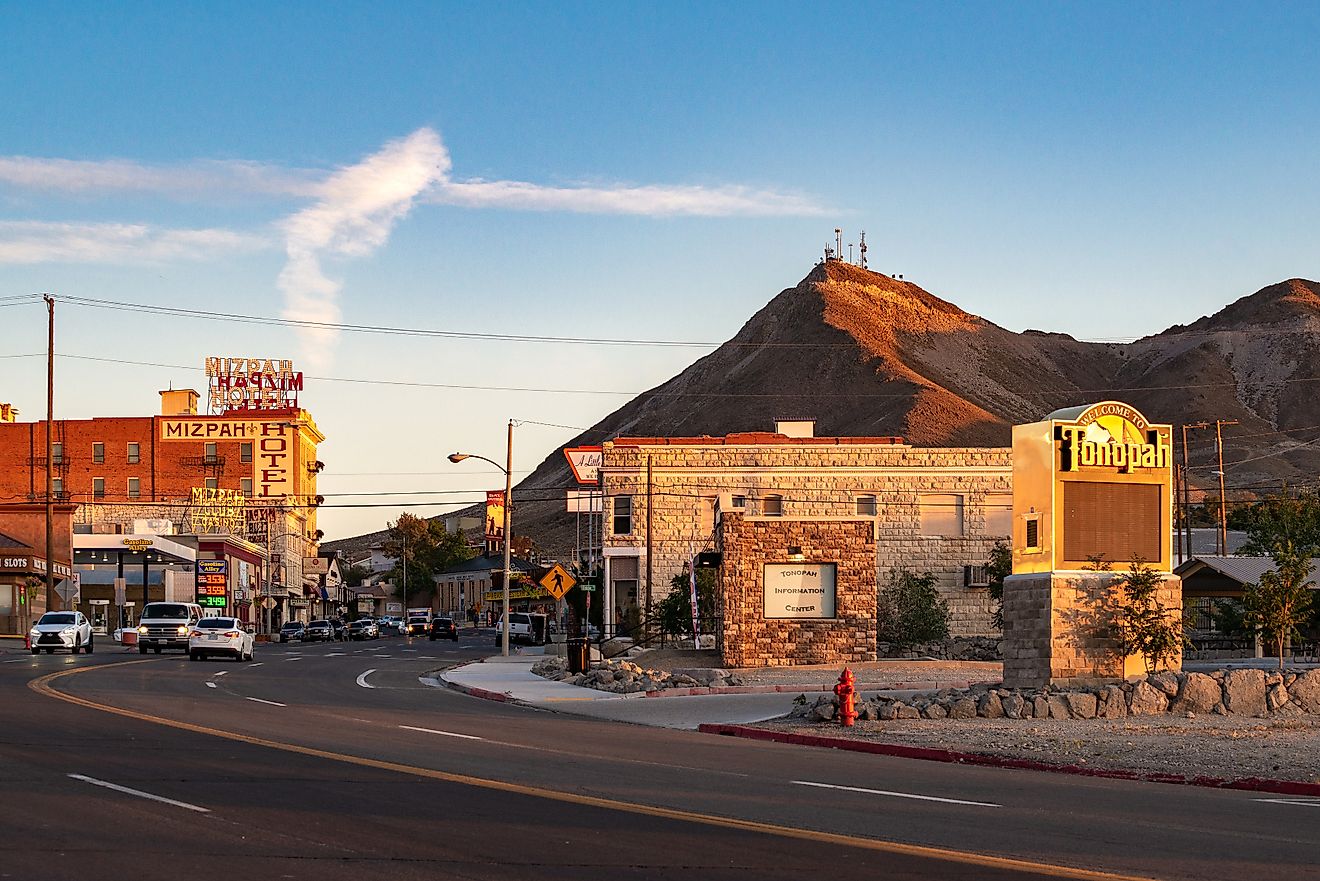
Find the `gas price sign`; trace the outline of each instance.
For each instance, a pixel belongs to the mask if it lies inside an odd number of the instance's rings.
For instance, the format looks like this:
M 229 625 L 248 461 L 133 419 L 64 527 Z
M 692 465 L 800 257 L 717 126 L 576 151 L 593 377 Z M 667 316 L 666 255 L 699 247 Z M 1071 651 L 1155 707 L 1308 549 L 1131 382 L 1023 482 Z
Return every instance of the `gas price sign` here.
M 227 560 L 198 560 L 196 564 L 196 602 L 202 607 L 223 608 L 227 606 L 228 601 L 227 578 Z

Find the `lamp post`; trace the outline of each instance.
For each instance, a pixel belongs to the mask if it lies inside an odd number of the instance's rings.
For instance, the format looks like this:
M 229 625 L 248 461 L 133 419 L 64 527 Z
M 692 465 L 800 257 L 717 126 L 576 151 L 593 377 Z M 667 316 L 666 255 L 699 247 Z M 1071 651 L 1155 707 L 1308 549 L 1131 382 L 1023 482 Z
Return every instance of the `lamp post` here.
M 510 557 L 512 492 L 512 448 L 514 421 L 510 420 L 507 427 L 506 466 L 501 466 L 493 460 L 482 456 L 457 452 L 448 456 L 449 462 L 458 463 L 468 458 L 476 458 L 493 465 L 505 473 L 506 479 L 504 498 L 503 537 L 503 591 L 502 656 L 509 656 L 509 637 L 511 620 L 510 611 L 510 586 L 511 564 Z

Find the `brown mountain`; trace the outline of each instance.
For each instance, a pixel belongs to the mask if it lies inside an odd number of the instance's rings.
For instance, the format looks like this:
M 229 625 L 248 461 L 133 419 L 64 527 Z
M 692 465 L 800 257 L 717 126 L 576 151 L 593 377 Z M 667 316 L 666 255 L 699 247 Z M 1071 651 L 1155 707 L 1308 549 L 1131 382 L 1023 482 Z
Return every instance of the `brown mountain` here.
M 1114 397 L 1134 404 L 1154 421 L 1180 424 L 1219 419 L 1239 421 L 1224 430 L 1228 483 L 1242 488 L 1311 479 L 1320 464 L 1320 416 L 1320 283 L 1295 279 L 1267 287 L 1204 319 L 1126 344 L 1081 342 L 1065 334 L 1009 331 L 906 282 L 838 261 L 817 265 L 799 285 L 781 292 L 743 326 L 736 336 L 671 379 L 614 411 L 569 445 L 593 443 L 619 435 L 694 435 L 770 429 L 776 417 L 815 418 L 821 435 L 901 435 L 916 446 L 1009 445 L 1011 424 L 1034 420 L 1058 408 Z M 516 532 L 531 534 L 546 551 L 562 553 L 573 544 L 573 521 L 563 513 L 562 488 L 573 485 L 562 454 L 556 449 L 518 488 Z M 1212 484 L 1213 432 L 1198 431 L 1191 445 L 1194 482 Z

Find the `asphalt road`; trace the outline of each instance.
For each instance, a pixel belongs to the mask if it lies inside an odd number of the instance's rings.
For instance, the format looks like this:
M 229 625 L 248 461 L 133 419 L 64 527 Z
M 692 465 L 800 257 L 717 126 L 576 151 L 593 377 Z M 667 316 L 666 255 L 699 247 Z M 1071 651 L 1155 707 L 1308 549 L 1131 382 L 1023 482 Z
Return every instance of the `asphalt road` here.
M 486 637 L 458 645 L 397 638 L 363 644 L 259 646 L 257 663 L 191 662 L 179 655 L 147 656 L 102 650 L 92 657 L 0 655 L 0 879 L 439 878 L 490 879 L 844 879 L 1102 877 L 1098 873 L 1164 878 L 1320 878 L 1320 801 L 1269 798 L 1249 793 L 957 766 L 739 740 L 576 717 L 489 702 L 421 684 L 419 676 L 490 652 Z

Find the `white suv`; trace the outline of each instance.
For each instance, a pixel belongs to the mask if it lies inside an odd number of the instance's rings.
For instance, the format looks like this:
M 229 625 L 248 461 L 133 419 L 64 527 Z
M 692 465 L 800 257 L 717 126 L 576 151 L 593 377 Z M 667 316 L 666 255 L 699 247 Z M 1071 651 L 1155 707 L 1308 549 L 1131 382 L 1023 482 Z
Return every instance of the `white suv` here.
M 95 649 L 90 622 L 81 612 L 73 611 L 45 613 L 32 628 L 29 634 L 29 643 L 32 654 L 37 656 L 43 648 L 49 654 L 53 654 L 56 648 L 69 649 L 74 655 L 83 650 L 90 654 Z

